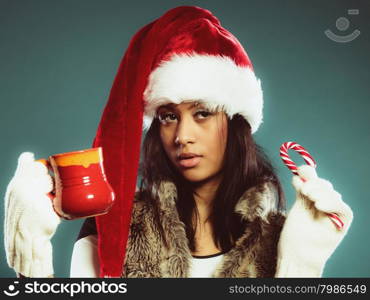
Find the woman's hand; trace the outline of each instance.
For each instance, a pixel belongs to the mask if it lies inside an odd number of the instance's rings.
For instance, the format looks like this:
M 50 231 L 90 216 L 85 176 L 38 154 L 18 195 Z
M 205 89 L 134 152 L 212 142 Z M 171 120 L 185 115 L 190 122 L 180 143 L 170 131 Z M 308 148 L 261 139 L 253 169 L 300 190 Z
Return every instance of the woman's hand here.
M 53 190 L 53 181 L 51 177 L 48 173 L 47 167 L 41 163 L 34 160 L 34 153 L 26 152 L 21 154 L 18 160 L 18 165 L 14 176 L 8 185 L 5 197 L 5 209 L 4 238 L 7 262 L 16 272 L 28 277 L 48 277 L 53 276 L 52 245 L 50 241 L 60 221 L 59 217 L 54 211 L 51 200 L 47 194 Z
M 280 236 L 278 247 L 278 253 L 277 268 L 275 277 L 321 277 L 326 262 L 337 247 L 347 232 L 351 224 L 353 217 L 353 213 L 351 209 L 342 199 L 341 194 L 334 190 L 332 184 L 328 181 L 318 177 L 314 168 L 308 165 L 304 165 L 298 168 L 298 176 L 293 177 L 292 183 L 296 191 L 296 201 L 288 214 Z M 337 229 L 335 225 L 326 213 L 335 213 L 343 221 L 344 225 L 342 229 Z

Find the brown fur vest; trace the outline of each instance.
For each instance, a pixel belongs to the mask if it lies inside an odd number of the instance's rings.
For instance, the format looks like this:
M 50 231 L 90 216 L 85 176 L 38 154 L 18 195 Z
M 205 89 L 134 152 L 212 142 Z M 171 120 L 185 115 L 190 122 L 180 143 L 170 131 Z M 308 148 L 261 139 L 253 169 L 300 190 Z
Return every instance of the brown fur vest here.
M 139 199 L 135 199 L 132 214 L 130 232 L 127 245 L 126 257 L 123 269 L 123 277 L 188 277 L 192 256 L 188 244 L 184 223 L 180 221 L 176 207 L 177 190 L 173 182 L 162 182 L 159 188 L 160 204 L 160 219 L 169 243 L 169 248 L 165 247 L 160 236 L 158 227 L 154 221 L 153 209 L 152 205 Z M 277 245 L 282 227 L 285 220 L 285 215 L 275 209 L 276 198 L 275 189 L 271 183 L 264 184 L 247 190 L 239 200 L 235 208 L 236 212 L 249 221 L 248 225 L 242 235 L 236 242 L 233 248 L 225 254 L 211 277 L 274 277 L 276 269 Z

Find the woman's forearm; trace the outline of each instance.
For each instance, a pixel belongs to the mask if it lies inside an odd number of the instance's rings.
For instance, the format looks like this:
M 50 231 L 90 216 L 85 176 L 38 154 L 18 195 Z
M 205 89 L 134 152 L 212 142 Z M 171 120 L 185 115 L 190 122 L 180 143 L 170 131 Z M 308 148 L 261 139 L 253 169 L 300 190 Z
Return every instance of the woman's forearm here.
M 22 273 L 17 273 L 17 278 L 29 278 L 31 277 L 27 277 L 21 274 Z M 54 274 L 50 275 L 45 277 L 46 278 L 54 278 Z
M 278 258 L 277 263 L 276 273 L 275 274 L 275 278 L 289 278 L 296 277 L 317 278 L 321 277 L 323 272 L 324 266 L 319 264 L 315 265 L 306 263 L 302 261 L 297 261 L 292 258 Z

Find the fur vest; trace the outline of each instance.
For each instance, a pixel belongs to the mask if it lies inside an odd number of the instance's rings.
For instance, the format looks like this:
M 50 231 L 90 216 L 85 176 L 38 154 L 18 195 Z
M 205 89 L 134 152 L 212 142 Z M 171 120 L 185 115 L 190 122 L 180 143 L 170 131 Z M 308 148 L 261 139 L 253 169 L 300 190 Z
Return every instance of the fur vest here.
M 136 198 L 134 202 L 126 254 L 123 270 L 123 277 L 188 277 L 192 258 L 187 239 L 184 222 L 180 221 L 176 206 L 177 193 L 175 184 L 167 181 L 161 183 L 159 188 L 160 210 L 160 220 L 170 247 L 165 247 L 160 236 L 158 226 L 154 220 L 154 212 L 152 204 Z M 244 219 L 248 221 L 244 232 L 235 243 L 231 250 L 224 254 L 222 260 L 211 277 L 274 277 L 276 269 L 277 257 L 277 246 L 281 230 L 285 220 L 285 214 L 276 210 L 276 196 L 275 187 L 268 182 L 258 186 L 251 188 L 244 193 L 237 203 L 235 210 Z

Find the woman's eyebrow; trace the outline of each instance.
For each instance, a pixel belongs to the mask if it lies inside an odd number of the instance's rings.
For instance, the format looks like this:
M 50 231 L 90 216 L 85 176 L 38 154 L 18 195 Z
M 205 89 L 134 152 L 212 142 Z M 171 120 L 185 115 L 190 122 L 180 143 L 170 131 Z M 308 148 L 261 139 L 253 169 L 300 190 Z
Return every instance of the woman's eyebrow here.
M 161 109 L 172 109 L 177 111 L 176 104 L 170 103 L 165 105 L 164 105 L 158 108 Z M 192 108 L 200 106 L 203 107 L 202 103 L 198 102 L 194 102 L 194 103 L 186 109 L 191 110 Z

